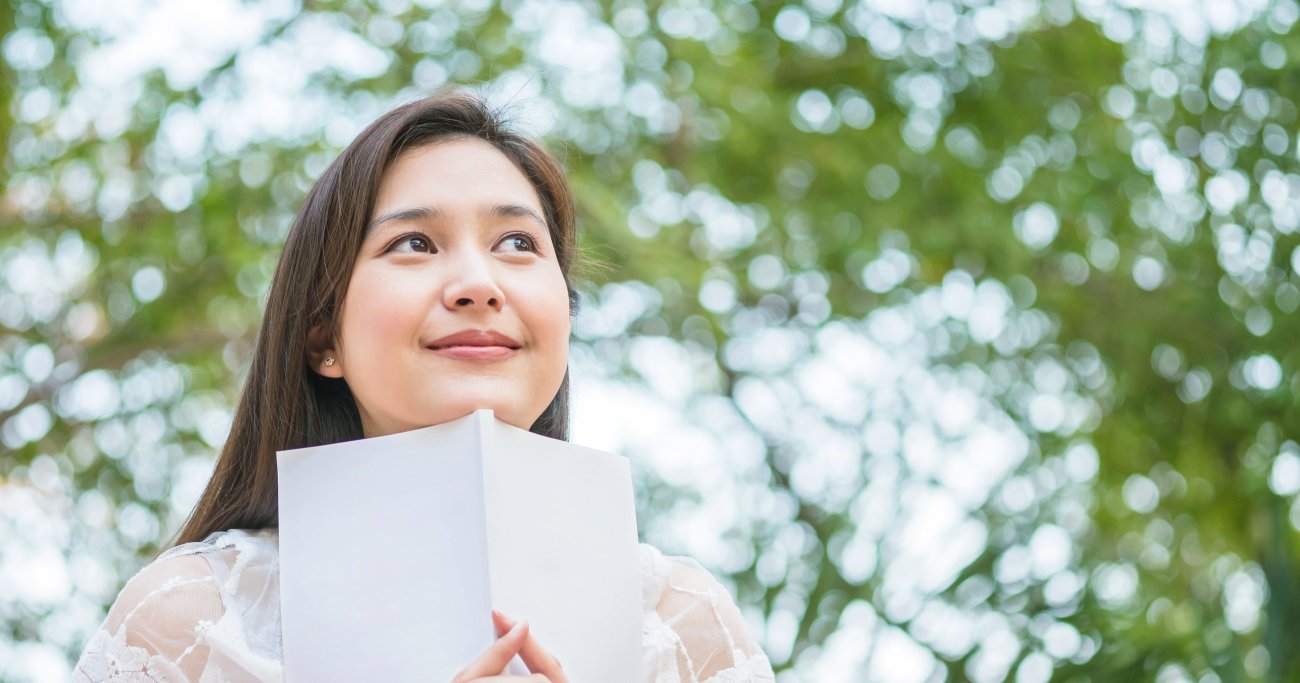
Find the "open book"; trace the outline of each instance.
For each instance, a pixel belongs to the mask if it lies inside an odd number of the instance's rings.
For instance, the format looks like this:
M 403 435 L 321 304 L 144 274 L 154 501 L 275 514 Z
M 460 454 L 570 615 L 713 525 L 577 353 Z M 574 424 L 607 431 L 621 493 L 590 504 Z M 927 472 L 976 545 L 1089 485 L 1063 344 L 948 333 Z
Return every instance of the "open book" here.
M 386 436 L 278 453 L 280 569 L 284 666 L 287 683 L 376 680 L 425 683 L 448 681 L 495 640 L 490 614 L 493 607 L 513 618 L 527 618 L 537 639 L 562 661 L 572 682 L 638 681 L 641 617 L 641 594 L 636 525 L 629 464 L 625 458 L 536 435 L 496 421 L 488 409 L 453 422 Z M 517 657 L 510 672 L 527 673 Z

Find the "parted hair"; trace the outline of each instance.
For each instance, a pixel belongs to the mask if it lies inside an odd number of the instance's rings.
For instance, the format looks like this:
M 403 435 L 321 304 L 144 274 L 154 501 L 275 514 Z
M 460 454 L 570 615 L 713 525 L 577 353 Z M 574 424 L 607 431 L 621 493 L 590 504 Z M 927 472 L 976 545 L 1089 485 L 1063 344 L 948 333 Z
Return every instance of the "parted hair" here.
M 512 131 L 502 113 L 471 92 L 449 91 L 414 101 L 387 112 L 359 134 L 330 165 L 307 194 L 291 226 L 272 280 L 249 368 L 233 418 L 230 434 L 215 464 L 213 475 L 176 539 L 177 544 L 202 540 L 214 532 L 235 528 L 258 529 L 278 526 L 276 451 L 364 438 L 356 402 L 345 380 L 322 377 L 312 368 L 310 336 L 337 342 L 341 306 L 384 175 L 403 152 L 449 138 L 476 138 L 492 144 L 519 168 L 537 192 L 561 270 L 569 287 L 571 312 L 577 300 L 570 276 L 575 247 L 574 201 L 561 164 L 538 142 Z M 555 396 L 530 430 L 557 439 L 568 439 L 568 372 Z

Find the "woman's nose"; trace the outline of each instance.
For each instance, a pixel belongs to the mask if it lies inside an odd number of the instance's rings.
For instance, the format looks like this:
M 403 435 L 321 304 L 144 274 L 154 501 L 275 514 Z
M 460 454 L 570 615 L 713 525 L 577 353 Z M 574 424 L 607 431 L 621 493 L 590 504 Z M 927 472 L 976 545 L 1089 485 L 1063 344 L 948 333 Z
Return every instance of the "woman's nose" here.
M 449 280 L 443 294 L 444 305 L 451 310 L 481 308 L 500 310 L 504 302 L 504 297 L 487 257 L 478 255 L 462 255 L 451 263 L 444 264 L 452 269 Z

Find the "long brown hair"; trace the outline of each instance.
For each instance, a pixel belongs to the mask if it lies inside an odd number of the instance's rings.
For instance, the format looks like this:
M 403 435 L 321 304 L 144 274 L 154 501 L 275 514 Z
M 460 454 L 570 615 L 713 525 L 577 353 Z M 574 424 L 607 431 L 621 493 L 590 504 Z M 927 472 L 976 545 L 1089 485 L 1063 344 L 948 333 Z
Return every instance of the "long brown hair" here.
M 253 356 L 228 437 L 209 482 L 176 542 L 200 541 L 213 532 L 235 528 L 258 529 L 278 526 L 276 451 L 363 438 L 358 408 L 345 380 L 322 377 L 311 368 L 308 339 L 313 329 L 336 341 L 339 330 L 338 316 L 383 176 L 402 152 L 443 139 L 468 136 L 491 143 L 518 166 L 537 192 L 569 292 L 571 312 L 577 299 L 569 277 L 574 251 L 574 202 L 561 165 L 538 143 L 509 130 L 503 116 L 476 95 L 453 91 L 414 101 L 388 112 L 365 129 L 333 162 L 310 190 L 289 232 L 272 282 Z M 568 432 L 568 372 L 557 393 L 530 431 L 563 440 Z

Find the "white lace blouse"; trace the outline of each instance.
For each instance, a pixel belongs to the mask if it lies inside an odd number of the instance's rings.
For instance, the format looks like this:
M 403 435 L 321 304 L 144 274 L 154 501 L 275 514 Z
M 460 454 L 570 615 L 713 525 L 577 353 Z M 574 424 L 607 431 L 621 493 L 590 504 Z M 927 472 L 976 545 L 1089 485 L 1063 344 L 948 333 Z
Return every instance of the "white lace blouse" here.
M 103 623 L 88 642 L 74 672 L 75 683 L 150 683 L 282 682 L 278 568 L 278 534 L 273 530 L 251 531 L 236 530 L 215 533 L 203 542 L 184 544 L 166 552 L 127 583 Z M 729 593 L 707 571 L 689 559 L 663 556 L 655 547 L 640 545 L 643 602 L 641 683 L 729 683 L 775 681 L 769 662 L 755 642 Z

